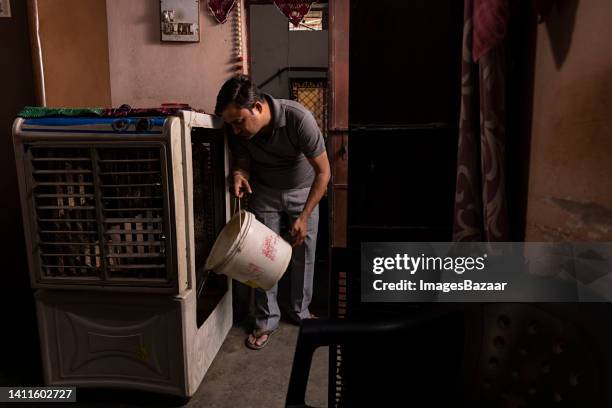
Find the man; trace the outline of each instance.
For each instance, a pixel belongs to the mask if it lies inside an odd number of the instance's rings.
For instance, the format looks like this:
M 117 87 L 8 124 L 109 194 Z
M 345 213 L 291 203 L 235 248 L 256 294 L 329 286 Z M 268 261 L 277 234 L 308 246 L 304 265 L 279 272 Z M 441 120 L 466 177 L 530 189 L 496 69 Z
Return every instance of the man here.
M 325 193 L 330 177 L 330 168 L 323 137 L 312 114 L 297 102 L 275 98 L 262 92 L 245 76 L 237 76 L 227 81 L 219 91 L 215 113 L 223 118 L 228 127 L 228 140 L 232 156 L 233 193 L 241 199 L 245 191 L 252 194 L 249 198 L 250 209 L 261 222 L 280 235 L 281 217 L 286 214 L 290 223 L 290 233 L 292 237 L 293 253 L 289 268 L 291 280 L 291 309 L 295 320 L 314 318 L 309 310 L 312 294 L 316 241 L 318 226 L 318 203 Z M 265 347 L 270 335 L 279 327 L 280 313 L 277 301 L 277 284 L 270 291 L 255 289 L 256 310 L 255 321 L 256 327 L 244 342 L 248 348 L 259 349 Z

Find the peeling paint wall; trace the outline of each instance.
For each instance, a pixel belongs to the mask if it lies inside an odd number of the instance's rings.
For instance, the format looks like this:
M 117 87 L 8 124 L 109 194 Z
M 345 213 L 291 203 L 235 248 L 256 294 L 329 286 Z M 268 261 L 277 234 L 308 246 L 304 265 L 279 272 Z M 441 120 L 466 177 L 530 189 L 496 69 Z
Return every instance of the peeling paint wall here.
M 218 24 L 209 13 L 204 0 L 200 1 L 200 43 L 172 43 L 160 41 L 160 0 L 107 0 L 106 9 L 108 24 L 108 34 L 112 105 L 117 106 L 126 103 L 134 107 L 153 107 L 165 102 L 179 102 L 188 103 L 195 108 L 213 112 L 217 94 L 222 84 L 235 73 L 236 60 L 233 51 L 235 45 L 233 25 L 234 10 L 225 24 Z M 243 47 L 244 61 L 247 61 L 246 52 L 245 12 L 242 7 Z
M 235 57 L 236 35 L 235 8 L 225 24 L 218 24 L 211 16 L 205 0 L 200 1 L 201 42 L 197 43 L 169 43 L 160 41 L 160 0 L 38 0 L 41 44 L 48 106 L 117 106 L 126 103 L 136 107 L 153 107 L 165 102 L 185 102 L 196 108 L 213 112 L 217 93 L 223 82 L 235 73 L 238 62 Z M 243 63 L 247 70 L 247 36 L 244 0 L 241 1 Z
M 610 46 L 612 3 L 607 0 L 569 1 L 557 2 L 546 22 L 538 26 L 534 85 L 532 130 L 526 241 L 594 240 L 601 241 L 612 241 L 612 50 Z

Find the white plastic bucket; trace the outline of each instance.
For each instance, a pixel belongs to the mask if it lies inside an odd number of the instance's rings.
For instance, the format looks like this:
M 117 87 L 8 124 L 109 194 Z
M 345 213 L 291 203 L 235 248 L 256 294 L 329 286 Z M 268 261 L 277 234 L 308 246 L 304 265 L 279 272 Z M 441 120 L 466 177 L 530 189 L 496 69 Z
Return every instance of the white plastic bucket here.
M 271 289 L 282 277 L 290 261 L 292 253 L 292 247 L 277 234 L 262 223 L 250 212 L 242 210 L 235 214 L 222 230 L 215 242 L 206 262 L 205 269 L 229 276 L 252 287 L 257 287 L 267 290 Z

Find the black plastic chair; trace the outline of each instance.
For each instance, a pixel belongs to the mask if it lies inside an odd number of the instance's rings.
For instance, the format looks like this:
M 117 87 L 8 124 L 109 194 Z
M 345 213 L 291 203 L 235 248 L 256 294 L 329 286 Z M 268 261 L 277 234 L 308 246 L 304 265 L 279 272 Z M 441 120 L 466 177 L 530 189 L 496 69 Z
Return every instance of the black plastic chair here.
M 392 392 L 405 381 L 410 382 L 416 377 L 428 376 L 441 369 L 440 364 L 447 366 L 438 378 L 439 383 L 431 389 L 438 389 L 440 385 L 444 387 L 453 387 L 459 393 L 459 377 L 462 371 L 462 358 L 464 346 L 465 328 L 464 315 L 462 311 L 453 308 L 424 313 L 410 318 L 387 318 L 383 320 L 332 320 L 320 319 L 303 321 L 298 337 L 287 395 L 286 406 L 292 408 L 307 407 L 305 400 L 307 384 L 314 351 L 320 346 L 340 345 L 344 346 L 343 356 L 351 358 L 346 363 L 344 379 L 346 385 L 350 390 L 350 397 L 346 399 L 345 406 L 371 406 L 383 394 Z M 394 364 L 403 367 L 408 364 L 418 368 L 419 373 L 414 372 L 402 374 L 401 378 L 389 378 L 394 371 L 389 366 Z M 375 367 L 384 371 L 377 371 L 376 377 L 365 378 Z M 393 358 L 395 351 L 409 353 L 397 358 Z M 440 398 L 445 402 L 454 401 L 456 397 Z M 387 398 L 386 402 L 391 403 L 392 398 Z M 390 406 L 381 404 L 379 400 L 377 406 Z M 386 364 L 390 357 L 394 360 Z M 442 343 L 450 347 L 441 347 Z M 406 400 L 397 397 L 398 401 Z M 419 355 L 411 355 L 414 351 Z
M 392 406 L 429 407 L 441 406 L 466 407 L 605 407 L 612 407 L 612 378 L 609 374 L 612 363 L 612 306 L 608 303 L 525 304 L 517 303 L 496 303 L 492 304 L 448 304 L 432 310 L 421 310 L 411 316 L 375 320 L 311 320 L 303 322 L 299 333 L 286 400 L 287 408 L 306 407 L 305 396 L 312 357 L 315 350 L 322 346 L 342 345 L 342 402 L 338 405 L 332 392 L 327 406 Z

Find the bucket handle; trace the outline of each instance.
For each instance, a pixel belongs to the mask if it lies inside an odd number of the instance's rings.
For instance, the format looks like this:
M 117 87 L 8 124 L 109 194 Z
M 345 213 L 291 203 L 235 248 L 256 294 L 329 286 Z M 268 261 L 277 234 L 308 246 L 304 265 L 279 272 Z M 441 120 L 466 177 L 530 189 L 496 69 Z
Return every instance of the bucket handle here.
M 242 225 L 241 206 L 241 201 L 239 197 L 235 197 L 236 203 L 238 204 L 234 206 L 235 210 L 237 206 L 239 218 L 239 226 L 241 231 L 242 229 Z M 233 212 L 236 213 L 236 212 L 237 211 Z

